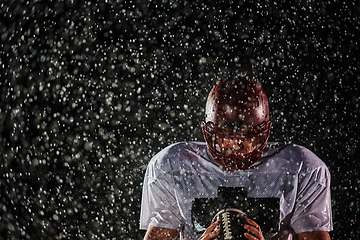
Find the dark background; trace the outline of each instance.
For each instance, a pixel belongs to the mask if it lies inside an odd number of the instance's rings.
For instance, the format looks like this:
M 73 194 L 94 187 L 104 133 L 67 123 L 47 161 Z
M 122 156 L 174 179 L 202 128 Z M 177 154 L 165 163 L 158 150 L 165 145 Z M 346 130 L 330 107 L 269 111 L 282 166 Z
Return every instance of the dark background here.
M 204 113 L 203 107 L 210 88 L 220 78 L 244 73 L 260 81 L 268 94 L 273 124 L 271 140 L 293 142 L 306 146 L 324 160 L 332 173 L 332 198 L 334 229 L 331 233 L 332 239 L 356 239 L 360 236 L 359 227 L 359 90 L 360 84 L 359 67 L 360 4 L 355 1 L 256 1 L 135 1 L 40 1 L 30 0 L 1 2 L 0 15 L 0 142 L 0 214 L 0 239 L 141 239 L 144 233 L 138 230 L 142 182 L 147 163 L 154 154 L 169 144 L 179 141 L 203 139 L 200 126 Z

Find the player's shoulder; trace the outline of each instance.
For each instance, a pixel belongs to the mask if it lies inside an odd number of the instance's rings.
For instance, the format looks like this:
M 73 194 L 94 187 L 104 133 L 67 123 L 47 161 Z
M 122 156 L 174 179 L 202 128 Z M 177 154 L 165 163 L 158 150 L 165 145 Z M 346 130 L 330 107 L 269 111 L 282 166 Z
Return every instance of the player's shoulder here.
M 199 159 L 204 159 L 206 156 L 206 143 L 202 142 L 192 141 L 187 142 L 180 142 L 174 143 L 166 147 L 157 153 L 150 161 L 149 166 L 157 169 L 164 172 L 169 172 L 179 168 L 182 166 L 190 165 L 194 162 L 199 161 Z
M 183 158 L 189 156 L 189 154 L 197 153 L 199 154 L 203 152 L 206 148 L 206 143 L 202 142 L 191 141 L 187 142 L 180 142 L 174 143 L 164 148 L 156 154 L 153 158 L 153 160 L 158 161 L 165 159 L 164 158 L 168 159 L 177 158 L 175 159 Z
M 303 146 L 293 143 L 288 143 L 270 142 L 267 147 L 264 157 L 276 162 L 276 165 L 284 170 L 289 170 L 306 172 L 321 168 L 327 169 L 325 164 L 317 155 L 307 148 Z
M 289 146 L 286 150 L 287 153 L 293 158 L 297 159 L 297 161 L 301 162 L 301 166 L 305 171 L 315 169 L 322 168 L 326 168 L 326 166 L 324 162 L 313 152 L 307 148 L 303 146 L 297 144 L 291 143 L 293 144 L 289 144 Z

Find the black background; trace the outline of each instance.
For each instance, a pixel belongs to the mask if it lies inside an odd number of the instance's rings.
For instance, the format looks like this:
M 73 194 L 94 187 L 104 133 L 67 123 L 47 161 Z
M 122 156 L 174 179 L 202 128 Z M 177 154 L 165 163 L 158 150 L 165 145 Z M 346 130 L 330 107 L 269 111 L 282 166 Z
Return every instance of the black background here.
M 219 78 L 245 73 L 260 81 L 269 97 L 273 127 L 271 140 L 293 142 L 306 146 L 317 154 L 328 166 L 332 175 L 332 196 L 334 231 L 330 233 L 333 239 L 356 239 L 359 235 L 359 84 L 359 27 L 360 5 L 355 1 L 254 1 L 92 1 L 32 1 L 3 2 L 0 9 L 0 95 L 0 153 L 1 167 L 0 232 L 7 239 L 141 239 L 144 233 L 138 230 L 142 182 L 147 163 L 154 154 L 170 143 L 187 140 L 203 140 L 200 125 L 204 114 L 203 107 L 210 88 Z

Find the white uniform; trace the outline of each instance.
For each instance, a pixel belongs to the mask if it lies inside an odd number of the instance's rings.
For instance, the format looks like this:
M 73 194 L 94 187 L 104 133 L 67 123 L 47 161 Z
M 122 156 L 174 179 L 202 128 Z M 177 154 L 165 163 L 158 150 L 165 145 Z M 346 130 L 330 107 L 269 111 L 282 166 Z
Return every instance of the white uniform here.
M 140 228 L 145 230 L 149 227 L 161 227 L 181 230 L 181 239 L 189 239 L 194 240 L 199 238 L 201 234 L 195 232 L 192 220 L 192 208 L 193 200 L 199 198 L 218 198 L 218 187 L 240 187 L 246 189 L 248 198 L 277 198 L 279 203 L 278 209 L 279 217 L 278 232 L 286 233 L 284 239 L 292 239 L 292 234 L 310 231 L 329 231 L 333 229 L 331 208 L 330 185 L 330 174 L 325 164 L 311 151 L 301 146 L 293 144 L 286 145 L 277 143 L 269 143 L 261 159 L 247 170 L 223 171 L 208 153 L 206 142 L 185 142 L 171 145 L 161 151 L 153 157 L 148 166 L 144 180 L 141 209 Z

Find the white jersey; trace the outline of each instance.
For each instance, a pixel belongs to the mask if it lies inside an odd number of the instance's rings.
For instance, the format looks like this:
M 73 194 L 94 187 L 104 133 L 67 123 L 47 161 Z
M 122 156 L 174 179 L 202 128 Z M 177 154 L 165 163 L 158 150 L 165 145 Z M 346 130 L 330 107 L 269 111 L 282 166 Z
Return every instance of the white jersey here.
M 204 202 L 194 207 L 195 200 L 216 199 L 207 203 L 214 203 L 219 196 L 219 188 L 239 188 L 245 190 L 245 201 L 250 201 L 257 198 L 262 199 L 275 200 L 277 215 L 268 215 L 268 221 L 276 221 L 276 226 L 275 232 L 284 234 L 283 239 L 292 239 L 292 234 L 310 231 L 329 231 L 333 229 L 331 208 L 330 185 L 330 174 L 325 164 L 311 151 L 301 146 L 293 144 L 288 145 L 276 143 L 269 143 L 261 159 L 247 170 L 227 171 L 222 170 L 210 155 L 205 142 L 184 142 L 174 144 L 164 149 L 152 158 L 148 166 L 144 180 L 141 209 L 140 228 L 145 230 L 149 227 L 160 227 L 181 230 L 181 239 L 198 239 L 207 226 L 200 226 L 194 218 L 194 213 L 200 205 L 208 205 Z M 241 206 L 253 206 L 257 204 L 255 200 L 255 203 Z M 250 207 L 241 210 L 248 213 Z M 260 212 L 255 215 L 265 215 Z M 209 213 L 202 211 L 204 215 Z M 263 230 L 262 224 L 258 223 Z

